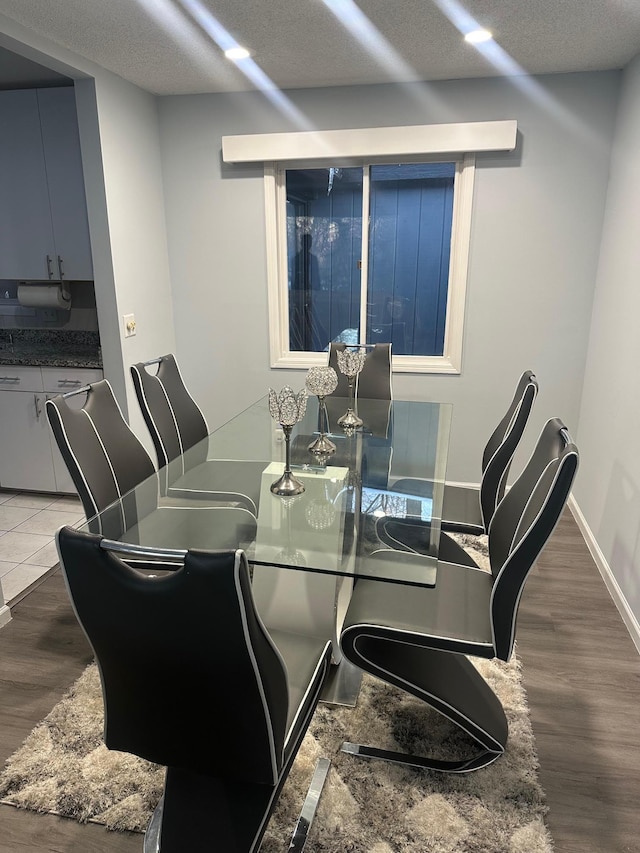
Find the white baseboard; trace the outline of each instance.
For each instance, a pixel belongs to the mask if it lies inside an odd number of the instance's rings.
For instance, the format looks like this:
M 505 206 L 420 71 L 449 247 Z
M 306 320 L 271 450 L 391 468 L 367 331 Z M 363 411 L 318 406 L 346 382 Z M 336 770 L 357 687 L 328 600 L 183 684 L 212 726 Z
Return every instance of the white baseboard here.
M 0 628 L 7 624 L 11 619 L 11 613 L 9 607 L 5 604 L 0 606 Z
M 573 515 L 606 586 L 639 653 L 640 651 L 640 624 L 630 607 L 613 573 L 573 495 L 571 495 L 568 502 L 568 506 Z

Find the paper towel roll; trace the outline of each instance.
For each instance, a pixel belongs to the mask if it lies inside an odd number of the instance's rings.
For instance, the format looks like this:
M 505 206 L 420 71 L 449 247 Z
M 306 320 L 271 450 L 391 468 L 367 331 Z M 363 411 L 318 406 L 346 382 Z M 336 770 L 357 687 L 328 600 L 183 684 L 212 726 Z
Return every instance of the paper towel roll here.
M 19 284 L 17 290 L 17 296 L 19 304 L 26 307 L 40 307 L 62 309 L 69 310 L 71 306 L 71 300 L 70 293 L 62 283 L 52 284 L 41 283 L 43 284 Z

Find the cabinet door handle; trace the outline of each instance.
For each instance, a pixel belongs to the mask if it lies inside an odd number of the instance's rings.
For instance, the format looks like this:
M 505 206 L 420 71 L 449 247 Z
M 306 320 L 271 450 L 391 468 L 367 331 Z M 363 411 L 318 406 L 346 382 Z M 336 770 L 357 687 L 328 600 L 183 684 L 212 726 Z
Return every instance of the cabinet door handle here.
M 36 419 L 39 420 L 42 413 L 42 405 L 39 394 L 34 394 L 34 399 Z
M 58 268 L 59 272 L 60 280 L 61 282 L 64 278 L 64 269 L 63 260 L 59 254 L 57 257 Z
M 47 267 L 49 281 L 53 279 L 53 274 L 52 259 L 51 257 L 48 253 L 46 257 L 47 263 Z
M 58 379 L 58 386 L 64 387 L 73 386 L 78 386 L 81 384 L 81 380 L 77 379 Z
M 20 377 L 12 376 L 0 376 L 0 382 L 4 382 L 19 383 L 20 381 Z

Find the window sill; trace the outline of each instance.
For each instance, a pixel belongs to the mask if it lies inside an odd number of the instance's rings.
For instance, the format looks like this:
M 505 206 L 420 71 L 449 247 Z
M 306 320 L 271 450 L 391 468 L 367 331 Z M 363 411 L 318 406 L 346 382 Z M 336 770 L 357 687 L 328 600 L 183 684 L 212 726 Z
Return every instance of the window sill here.
M 461 366 L 455 363 L 453 359 L 448 357 L 427 356 L 423 357 L 409 356 L 393 356 L 392 361 L 392 372 L 397 373 L 438 374 L 460 374 Z M 313 366 L 325 366 L 327 362 L 327 353 L 307 353 L 301 352 L 284 354 L 271 362 L 271 367 L 275 369 L 302 369 L 307 370 Z

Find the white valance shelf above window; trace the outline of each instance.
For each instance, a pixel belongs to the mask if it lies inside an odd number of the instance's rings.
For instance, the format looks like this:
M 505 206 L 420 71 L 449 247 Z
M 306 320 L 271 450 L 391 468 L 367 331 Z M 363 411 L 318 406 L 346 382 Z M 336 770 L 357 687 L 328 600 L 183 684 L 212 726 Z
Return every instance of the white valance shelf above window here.
M 226 136 L 222 138 L 223 161 L 231 163 L 256 162 L 281 162 L 305 159 L 362 158 L 435 154 L 456 154 L 487 151 L 511 151 L 516 147 L 517 120 L 392 127 L 386 127 Z

